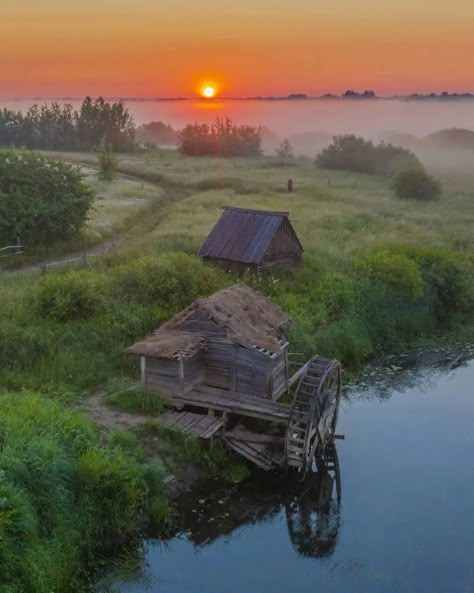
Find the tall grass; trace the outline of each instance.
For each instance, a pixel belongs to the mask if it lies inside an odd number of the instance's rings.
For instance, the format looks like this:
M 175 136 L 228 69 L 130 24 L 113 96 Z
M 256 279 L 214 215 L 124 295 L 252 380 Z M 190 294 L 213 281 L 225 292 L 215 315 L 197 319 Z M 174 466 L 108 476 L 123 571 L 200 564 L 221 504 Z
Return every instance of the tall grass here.
M 85 418 L 33 393 L 13 394 L 1 393 L 0 398 L 0 592 L 57 593 L 82 592 L 89 565 L 97 554 L 105 552 L 135 533 L 139 520 L 149 514 L 161 489 L 160 469 L 142 466 L 130 449 L 111 442 L 104 446 L 99 446 L 99 435 L 92 423 Z

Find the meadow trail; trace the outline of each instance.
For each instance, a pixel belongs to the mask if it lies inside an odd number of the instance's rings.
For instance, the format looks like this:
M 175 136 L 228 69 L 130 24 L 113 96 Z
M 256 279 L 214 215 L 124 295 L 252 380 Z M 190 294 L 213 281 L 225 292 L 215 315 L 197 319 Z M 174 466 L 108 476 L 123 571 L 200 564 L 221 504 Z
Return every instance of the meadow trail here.
M 106 404 L 104 400 L 106 394 L 103 392 L 97 392 L 79 406 L 79 410 L 87 415 L 94 423 L 107 432 L 117 428 L 125 430 L 130 430 L 138 427 L 150 421 L 150 417 L 145 415 L 133 414 L 121 411 Z

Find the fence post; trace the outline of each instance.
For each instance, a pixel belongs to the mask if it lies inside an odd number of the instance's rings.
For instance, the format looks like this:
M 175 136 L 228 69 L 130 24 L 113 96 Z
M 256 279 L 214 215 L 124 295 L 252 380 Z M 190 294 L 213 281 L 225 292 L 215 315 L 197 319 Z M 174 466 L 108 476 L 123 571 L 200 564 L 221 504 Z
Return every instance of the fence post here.
M 47 269 L 48 267 L 46 262 L 44 263 L 43 263 L 41 267 L 42 271 L 42 274 L 45 275 L 47 274 Z

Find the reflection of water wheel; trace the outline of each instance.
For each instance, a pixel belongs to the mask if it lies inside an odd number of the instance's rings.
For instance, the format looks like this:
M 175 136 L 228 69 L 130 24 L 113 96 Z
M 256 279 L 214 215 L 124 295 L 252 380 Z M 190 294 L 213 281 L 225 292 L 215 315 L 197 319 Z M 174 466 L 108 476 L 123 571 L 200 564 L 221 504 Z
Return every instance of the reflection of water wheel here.
M 340 512 L 341 482 L 336 449 L 332 443 L 326 447 L 326 460 L 318 474 L 312 474 L 303 493 L 294 496 L 285 503 L 287 525 L 292 544 L 299 554 L 309 557 L 320 557 L 330 555 L 334 550 L 337 543 L 340 520 Z M 334 485 L 336 489 L 336 497 L 334 498 Z
M 336 360 L 330 360 L 321 356 L 315 356 L 310 362 L 305 372 L 301 378 L 292 404 L 287 428 L 285 444 L 286 460 L 287 467 L 294 467 L 304 475 L 310 470 L 315 459 L 322 458 L 326 447 L 331 440 L 336 428 L 341 392 L 341 364 Z

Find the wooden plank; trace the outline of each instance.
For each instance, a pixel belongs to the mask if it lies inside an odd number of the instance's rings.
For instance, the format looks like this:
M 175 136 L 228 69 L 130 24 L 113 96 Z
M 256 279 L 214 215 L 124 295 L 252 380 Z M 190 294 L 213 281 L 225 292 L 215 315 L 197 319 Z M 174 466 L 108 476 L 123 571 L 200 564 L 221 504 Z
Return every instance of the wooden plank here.
M 290 407 L 286 404 L 279 403 L 274 401 L 254 396 L 214 389 L 210 388 L 205 391 L 200 391 L 194 390 L 187 394 L 183 395 L 175 395 L 172 400 L 173 402 L 201 407 L 208 409 L 242 415 L 277 422 L 286 423 L 289 417 Z
M 263 446 L 260 450 L 255 446 L 250 446 L 240 441 L 231 439 L 224 439 L 227 444 L 234 450 L 262 469 L 268 471 L 269 471 L 275 468 L 277 464 L 269 457 L 262 452 L 264 451 Z
M 261 434 L 241 428 L 236 428 L 231 431 L 227 431 L 223 433 L 224 438 L 228 438 L 233 440 L 237 440 L 244 441 L 250 443 L 270 444 L 279 445 L 283 447 L 285 439 L 277 436 L 265 434 Z

